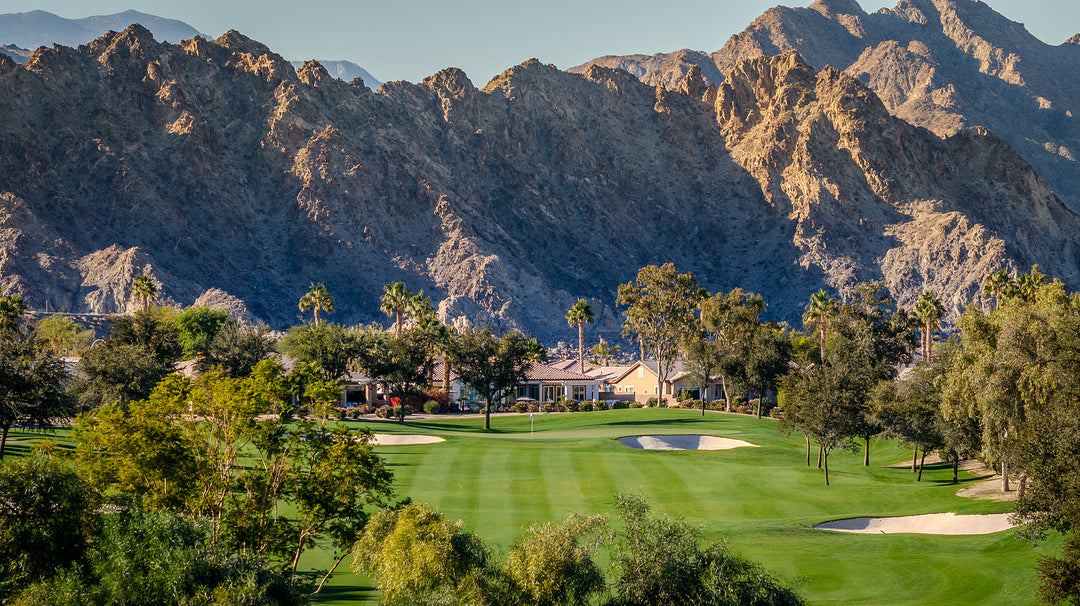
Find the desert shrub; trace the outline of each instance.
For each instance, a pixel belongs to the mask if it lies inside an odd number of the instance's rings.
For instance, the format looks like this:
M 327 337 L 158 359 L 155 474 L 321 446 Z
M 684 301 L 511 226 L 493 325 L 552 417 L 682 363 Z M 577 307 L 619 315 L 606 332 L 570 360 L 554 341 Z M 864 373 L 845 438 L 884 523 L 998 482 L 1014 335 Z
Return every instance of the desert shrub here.
M 542 411 L 547 413 L 556 412 L 556 405 L 550 402 L 546 402 L 541 404 Z
M 393 418 L 394 414 L 394 407 L 387 405 L 376 408 L 375 413 L 378 418 L 382 418 L 386 419 Z
M 611 410 L 617 410 L 626 409 L 630 407 L 628 402 L 620 400 L 615 401 L 611 402 Z
M 563 400 L 563 405 L 567 412 L 577 412 L 580 410 L 580 406 L 578 402 L 574 400 L 568 399 Z
M 651 397 L 646 401 L 645 406 L 648 407 L 656 407 L 658 404 L 658 398 L 654 397 Z
M 579 406 L 579 410 L 583 412 L 591 412 L 594 410 L 594 406 L 592 402 L 582 402 Z
M 423 404 L 423 410 L 428 414 L 437 414 L 440 412 L 441 406 L 439 402 L 435 400 L 429 400 Z
M 646 405 L 636 401 L 630 403 L 628 407 L 636 409 L 645 407 Z

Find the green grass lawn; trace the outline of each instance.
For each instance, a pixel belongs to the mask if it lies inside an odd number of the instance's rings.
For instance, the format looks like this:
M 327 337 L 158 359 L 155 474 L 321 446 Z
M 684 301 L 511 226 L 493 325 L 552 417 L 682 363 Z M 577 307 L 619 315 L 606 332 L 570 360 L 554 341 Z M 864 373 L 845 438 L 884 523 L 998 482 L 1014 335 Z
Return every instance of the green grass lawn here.
M 873 515 L 906 515 L 941 512 L 990 513 L 1008 511 L 1008 505 L 956 497 L 949 467 L 928 468 L 919 484 L 908 469 L 887 466 L 910 457 L 910 452 L 888 441 L 872 442 L 870 468 L 863 468 L 861 453 L 837 453 L 830 457 L 831 486 L 825 487 L 821 471 L 805 467 L 805 444 L 800 434 L 789 437 L 778 434 L 775 420 L 678 410 L 640 409 L 536 416 L 533 434 L 528 416 L 495 416 L 490 434 L 482 431 L 482 419 L 455 419 L 405 423 L 348 423 L 381 432 L 435 434 L 447 442 L 420 446 L 377 447 L 395 473 L 397 494 L 436 506 L 450 519 L 460 519 L 488 542 L 506 549 L 529 523 L 561 519 L 569 512 L 611 514 L 616 491 L 636 491 L 645 495 L 654 508 L 701 526 L 709 539 L 724 538 L 737 551 L 762 563 L 799 588 L 811 604 L 1034 604 L 1034 566 L 1037 555 L 1055 552 L 1059 543 L 1055 539 L 1036 547 L 1016 539 L 1013 532 L 971 537 L 912 535 L 854 535 L 813 530 L 812 525 L 832 519 Z M 762 447 L 719 451 L 640 451 L 622 446 L 614 438 L 630 435 L 702 433 L 746 440 Z M 370 581 L 348 573 L 336 575 L 319 604 L 375 603 Z M 961 471 L 961 482 L 974 479 Z
M 396 495 L 435 505 L 450 519 L 459 519 L 493 545 L 506 549 L 529 523 L 563 519 L 568 512 L 611 514 L 616 491 L 636 491 L 646 496 L 654 508 L 701 526 L 708 539 L 725 538 L 733 549 L 759 562 L 798 587 L 811 604 L 1034 604 L 1034 566 L 1037 555 L 1055 553 L 1061 541 L 1054 539 L 1035 547 L 1016 539 L 1013 532 L 971 537 L 915 535 L 855 535 L 813 530 L 810 526 L 827 520 L 870 515 L 904 515 L 943 512 L 988 513 L 1007 511 L 1009 505 L 956 497 L 950 467 L 929 467 L 918 484 L 908 469 L 888 465 L 910 458 L 910 451 L 885 440 L 872 443 L 870 468 L 863 468 L 861 453 L 837 453 L 830 457 L 831 486 L 825 487 L 821 471 L 806 467 L 803 437 L 779 435 L 775 420 L 679 410 L 639 409 L 535 416 L 535 433 L 531 433 L 529 416 L 494 416 L 492 433 L 482 431 L 483 419 L 450 418 L 419 422 L 346 422 L 382 433 L 421 433 L 442 436 L 446 442 L 419 446 L 376 447 L 395 474 Z M 721 451 L 640 451 L 622 446 L 614 438 L 629 435 L 699 433 L 744 439 L 761 447 Z M 371 581 L 347 571 L 348 559 L 314 603 L 323 604 L 377 604 Z M 20 443 L 9 447 L 17 457 L 46 435 L 11 432 Z M 332 554 L 312 549 L 302 564 L 308 568 L 328 565 Z M 961 471 L 961 482 L 974 479 Z

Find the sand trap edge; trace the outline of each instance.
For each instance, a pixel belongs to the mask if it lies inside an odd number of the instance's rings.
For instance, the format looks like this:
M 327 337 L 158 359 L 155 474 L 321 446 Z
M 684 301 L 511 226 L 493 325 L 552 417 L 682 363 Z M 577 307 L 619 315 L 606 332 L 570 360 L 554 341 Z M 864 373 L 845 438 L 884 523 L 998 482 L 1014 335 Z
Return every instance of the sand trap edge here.
M 376 433 L 372 435 L 371 444 L 379 446 L 421 445 L 438 443 L 446 440 L 440 437 L 420 434 L 390 434 Z
M 647 450 L 725 450 L 742 447 L 758 447 L 760 446 L 741 440 L 708 435 L 686 434 L 678 434 L 674 435 L 651 435 L 629 436 L 616 438 L 623 445 L 631 448 Z
M 1006 531 L 1017 526 L 1009 520 L 1011 513 L 959 515 L 949 512 L 945 513 L 890 517 L 865 517 L 834 520 L 813 526 L 814 529 L 860 534 L 907 534 L 958 535 L 983 535 Z

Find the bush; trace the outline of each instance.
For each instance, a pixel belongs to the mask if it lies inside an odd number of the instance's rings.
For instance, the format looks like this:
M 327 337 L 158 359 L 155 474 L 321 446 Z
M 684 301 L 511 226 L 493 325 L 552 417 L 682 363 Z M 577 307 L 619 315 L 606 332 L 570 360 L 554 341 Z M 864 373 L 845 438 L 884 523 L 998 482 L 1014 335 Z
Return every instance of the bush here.
M 611 409 L 614 410 L 628 409 L 630 407 L 628 401 L 616 400 L 611 402 Z
M 564 407 L 567 412 L 577 412 L 580 410 L 580 406 L 578 402 L 574 400 L 568 399 L 563 399 L 562 403 Z
M 440 412 L 441 406 L 439 402 L 435 400 L 429 400 L 423 404 L 423 410 L 428 414 L 437 414 Z
M 645 407 L 646 405 L 636 401 L 630 403 L 629 406 L 631 408 L 637 409 Z
M 388 405 L 384 405 L 376 408 L 375 413 L 378 418 L 388 419 L 393 417 L 395 412 L 393 407 Z
M 345 408 L 337 408 L 338 417 L 340 420 L 344 420 L 347 418 L 348 414 L 349 411 Z
M 579 410 L 583 412 L 591 412 L 595 409 L 592 402 L 582 402 L 579 406 Z
M 658 402 L 659 402 L 658 398 L 654 397 L 650 397 L 645 404 L 645 407 L 654 407 L 658 406 Z

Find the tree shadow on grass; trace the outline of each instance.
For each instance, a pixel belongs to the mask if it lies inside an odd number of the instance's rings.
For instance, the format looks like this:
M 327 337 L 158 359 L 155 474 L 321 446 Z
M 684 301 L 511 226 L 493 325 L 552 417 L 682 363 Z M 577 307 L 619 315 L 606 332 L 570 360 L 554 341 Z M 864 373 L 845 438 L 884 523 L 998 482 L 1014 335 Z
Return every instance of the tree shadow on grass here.
M 663 425 L 679 425 L 693 423 L 714 423 L 718 421 L 717 419 L 707 418 L 677 418 L 673 419 L 654 420 L 640 421 L 623 421 L 604 423 L 605 426 L 640 426 Z

